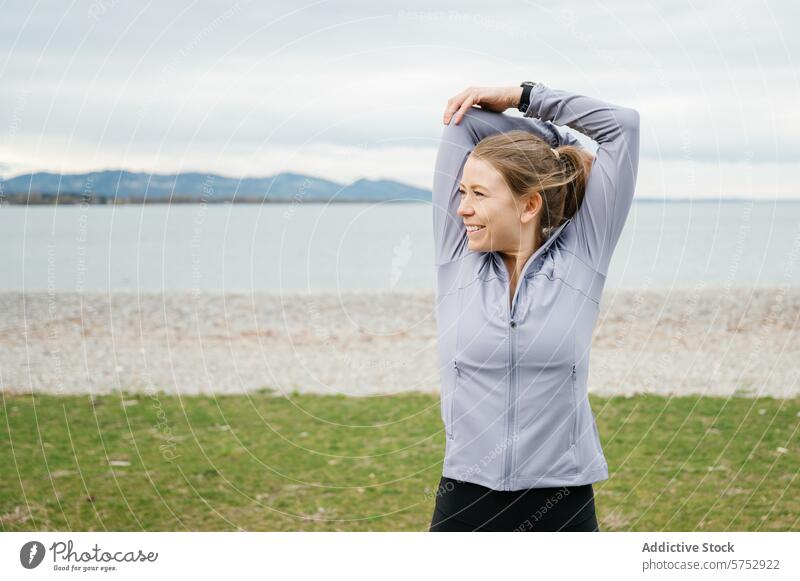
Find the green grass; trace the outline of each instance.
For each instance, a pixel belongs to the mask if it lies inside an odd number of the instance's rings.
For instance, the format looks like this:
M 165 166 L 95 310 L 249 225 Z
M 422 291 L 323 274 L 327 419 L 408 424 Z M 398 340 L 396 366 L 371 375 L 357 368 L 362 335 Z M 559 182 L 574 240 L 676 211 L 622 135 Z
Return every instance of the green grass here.
M 413 394 L 360 398 L 301 395 L 283 398 L 265 391 L 248 396 L 190 397 L 118 394 L 92 398 L 88 396 L 0 395 L 3 404 L 0 437 L 0 531 L 65 530 L 267 530 L 274 531 L 383 530 L 426 531 L 441 470 L 444 442 L 437 395 Z M 642 396 L 591 399 L 612 476 L 594 485 L 601 530 L 740 531 L 797 531 L 800 513 L 798 435 L 800 400 Z

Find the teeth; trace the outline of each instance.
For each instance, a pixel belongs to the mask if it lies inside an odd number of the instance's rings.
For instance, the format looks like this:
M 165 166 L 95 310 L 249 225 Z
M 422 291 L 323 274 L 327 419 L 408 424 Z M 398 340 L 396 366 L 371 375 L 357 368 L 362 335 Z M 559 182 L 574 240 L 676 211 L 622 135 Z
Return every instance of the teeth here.
M 478 230 L 484 228 L 484 226 L 468 226 L 466 227 L 467 231 L 473 231 L 473 232 Z

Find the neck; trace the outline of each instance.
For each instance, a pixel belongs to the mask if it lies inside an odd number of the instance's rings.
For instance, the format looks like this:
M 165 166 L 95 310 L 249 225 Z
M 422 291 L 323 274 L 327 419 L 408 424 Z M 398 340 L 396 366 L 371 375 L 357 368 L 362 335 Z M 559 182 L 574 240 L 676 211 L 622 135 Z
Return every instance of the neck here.
M 504 261 L 510 277 L 511 282 L 518 280 L 527 261 L 536 251 L 541 246 L 542 242 L 539 232 L 537 230 L 533 243 L 515 252 L 500 252 Z

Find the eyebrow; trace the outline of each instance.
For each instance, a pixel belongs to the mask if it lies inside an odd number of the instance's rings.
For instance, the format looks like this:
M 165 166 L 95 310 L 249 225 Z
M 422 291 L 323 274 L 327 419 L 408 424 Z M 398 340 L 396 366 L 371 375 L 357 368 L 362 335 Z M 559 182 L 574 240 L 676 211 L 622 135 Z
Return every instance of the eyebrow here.
M 471 189 L 479 188 L 487 190 L 489 189 L 479 184 L 474 184 L 472 188 Z M 464 187 L 464 186 L 463 182 L 460 182 L 459 185 L 460 187 Z

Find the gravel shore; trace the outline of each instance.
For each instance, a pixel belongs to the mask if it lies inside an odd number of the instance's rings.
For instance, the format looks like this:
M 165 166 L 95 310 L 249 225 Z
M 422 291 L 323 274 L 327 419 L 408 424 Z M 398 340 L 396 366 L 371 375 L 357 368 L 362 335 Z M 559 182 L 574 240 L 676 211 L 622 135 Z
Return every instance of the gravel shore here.
M 0 291 L 0 389 L 6 393 L 33 392 L 72 394 L 123 391 L 220 394 L 243 393 L 269 387 L 278 393 L 305 392 L 363 395 L 409 391 L 438 392 L 439 386 L 436 351 L 436 327 L 433 292 L 388 292 L 213 294 L 61 293 Z M 756 289 L 697 288 L 668 291 L 605 291 L 590 361 L 589 390 L 598 395 L 623 395 L 639 393 L 796 397 L 800 391 L 800 340 L 800 288 Z

